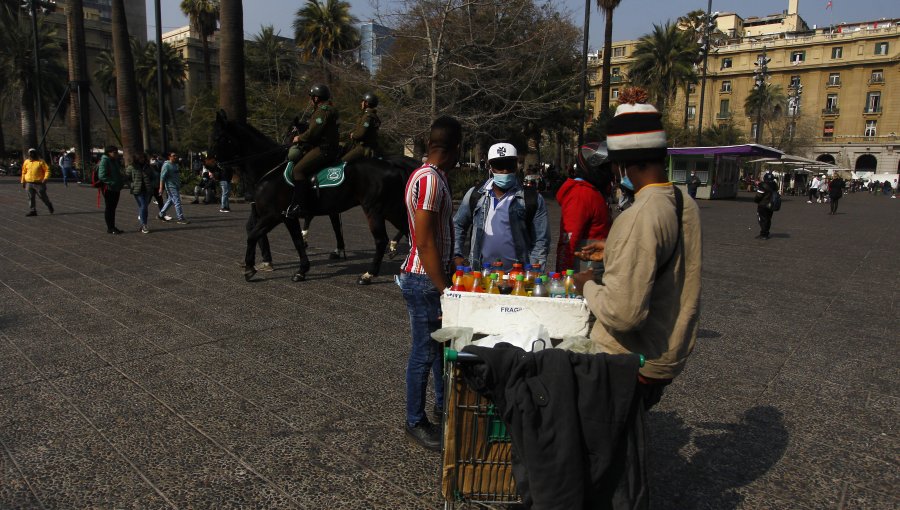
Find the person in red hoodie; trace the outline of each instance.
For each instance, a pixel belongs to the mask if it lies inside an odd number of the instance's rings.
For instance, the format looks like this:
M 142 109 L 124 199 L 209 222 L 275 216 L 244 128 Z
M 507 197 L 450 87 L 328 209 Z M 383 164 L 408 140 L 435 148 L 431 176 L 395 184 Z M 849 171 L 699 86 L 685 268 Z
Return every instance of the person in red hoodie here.
M 574 269 L 576 273 L 586 269 L 580 265 L 585 264 L 574 253 L 590 241 L 605 240 L 609 232 L 611 222 L 606 197 L 610 192 L 613 179 L 606 142 L 585 144 L 578 152 L 576 158 L 575 177 L 567 179 L 556 194 L 556 198 L 561 207 L 560 235 L 557 249 L 556 270 Z

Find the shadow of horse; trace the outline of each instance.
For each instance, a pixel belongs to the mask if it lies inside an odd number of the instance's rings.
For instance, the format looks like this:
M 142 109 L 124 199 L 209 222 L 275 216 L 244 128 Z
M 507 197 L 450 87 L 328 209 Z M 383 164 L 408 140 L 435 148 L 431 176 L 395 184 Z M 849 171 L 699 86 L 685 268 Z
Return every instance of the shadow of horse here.
M 651 508 L 658 510 L 684 510 L 707 509 L 724 510 L 741 508 L 744 498 L 736 489 L 748 485 L 768 472 L 784 454 L 788 444 L 789 434 L 784 424 L 782 412 L 771 406 L 756 406 L 744 412 L 737 423 L 699 423 L 696 428 L 689 427 L 678 414 L 673 412 L 653 412 L 649 413 L 650 445 L 649 475 L 651 490 Z M 696 451 L 690 456 L 681 450 L 692 450 L 691 444 Z

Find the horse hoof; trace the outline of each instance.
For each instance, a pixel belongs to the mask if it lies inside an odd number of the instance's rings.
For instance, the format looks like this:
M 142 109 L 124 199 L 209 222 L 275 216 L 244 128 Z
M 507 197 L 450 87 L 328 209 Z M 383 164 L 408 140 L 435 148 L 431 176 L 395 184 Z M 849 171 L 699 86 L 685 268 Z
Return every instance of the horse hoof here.
M 249 269 L 244 272 L 244 277 L 247 282 L 251 281 L 254 276 L 257 272 L 255 269 Z
M 372 282 L 373 275 L 367 272 L 358 278 L 357 283 L 359 285 L 370 285 Z
M 306 280 L 305 274 L 301 273 L 302 272 L 297 272 L 291 278 L 293 282 L 301 282 Z
M 345 260 L 347 259 L 345 250 L 338 250 L 336 249 L 329 254 L 329 260 L 337 260 L 341 259 Z

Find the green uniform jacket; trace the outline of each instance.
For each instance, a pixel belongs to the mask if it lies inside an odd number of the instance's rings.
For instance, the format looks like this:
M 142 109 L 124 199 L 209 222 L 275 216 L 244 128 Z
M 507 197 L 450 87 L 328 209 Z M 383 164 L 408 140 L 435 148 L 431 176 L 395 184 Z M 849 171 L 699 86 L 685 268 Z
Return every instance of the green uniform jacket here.
M 373 108 L 367 108 L 362 115 L 353 131 L 350 134 L 350 138 L 353 142 L 361 144 L 366 147 L 373 148 L 377 147 L 377 136 L 380 125 L 380 120 L 377 115 L 377 110 Z
M 317 107 L 310 119 L 310 124 L 308 130 L 301 134 L 299 140 L 300 146 L 307 146 L 308 148 L 317 147 L 325 154 L 331 155 L 337 153 L 339 146 L 338 114 L 335 108 L 330 105 L 324 104 Z
M 113 192 L 120 191 L 123 187 L 123 176 L 119 162 L 108 157 L 108 155 L 103 155 L 100 161 L 98 171 L 98 179 L 104 184 L 108 190 Z

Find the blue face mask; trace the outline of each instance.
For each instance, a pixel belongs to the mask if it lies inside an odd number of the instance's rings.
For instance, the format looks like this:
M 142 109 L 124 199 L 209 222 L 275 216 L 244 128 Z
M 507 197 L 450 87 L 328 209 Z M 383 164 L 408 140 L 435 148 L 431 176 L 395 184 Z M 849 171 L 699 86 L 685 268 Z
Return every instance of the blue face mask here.
M 621 185 L 626 188 L 632 191 L 634 191 L 633 183 L 631 182 L 630 178 L 626 175 L 621 181 Z
M 512 173 L 508 174 L 504 174 L 492 173 L 493 181 L 496 186 L 502 190 L 507 190 L 514 186 L 517 181 L 516 174 Z

